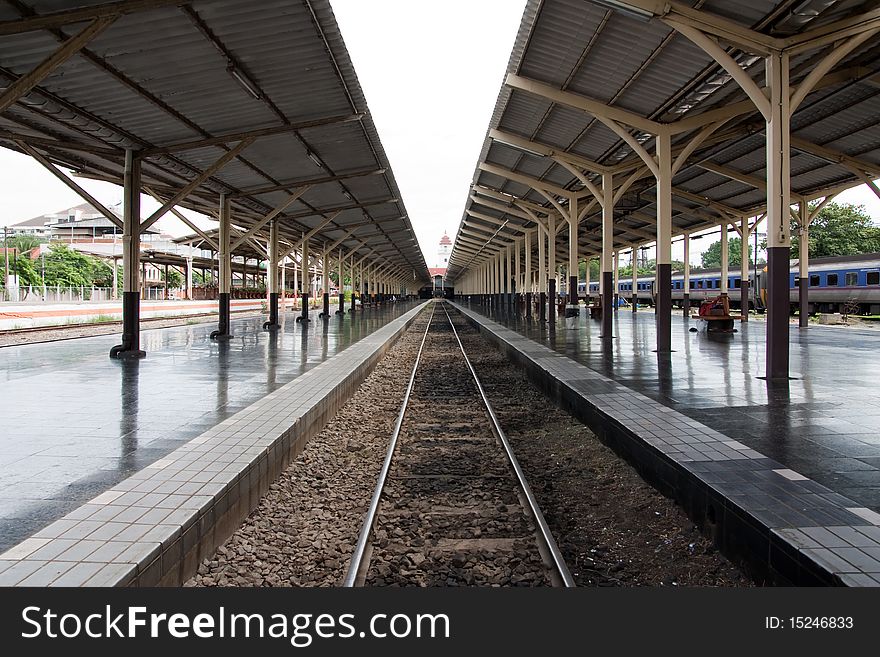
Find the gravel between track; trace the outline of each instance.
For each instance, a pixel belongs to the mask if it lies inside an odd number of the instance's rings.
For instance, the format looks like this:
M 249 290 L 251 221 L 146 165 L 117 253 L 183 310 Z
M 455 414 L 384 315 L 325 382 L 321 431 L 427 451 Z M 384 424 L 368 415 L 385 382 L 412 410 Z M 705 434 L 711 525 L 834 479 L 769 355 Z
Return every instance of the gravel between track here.
M 675 504 L 648 486 L 630 466 L 603 445 L 582 423 L 556 407 L 492 346 L 460 319 L 456 322 L 468 351 L 576 581 L 580 586 L 697 585 L 748 586 L 753 583 L 716 551 Z M 328 425 L 307 445 L 240 528 L 211 557 L 203 562 L 187 586 L 336 586 L 342 581 L 374 485 L 429 313 L 422 313 Z
M 460 316 L 455 324 L 466 350 L 516 454 L 549 525 L 578 586 L 754 586 L 752 581 L 718 552 L 677 505 L 645 482 L 631 466 L 604 445 L 582 422 L 559 408 L 529 381 L 522 369 L 512 364 Z
M 219 548 L 213 557 L 202 562 L 187 586 L 334 586 L 342 583 L 376 480 L 430 312 L 422 312 L 347 402 L 319 434 L 313 437 L 237 531 Z

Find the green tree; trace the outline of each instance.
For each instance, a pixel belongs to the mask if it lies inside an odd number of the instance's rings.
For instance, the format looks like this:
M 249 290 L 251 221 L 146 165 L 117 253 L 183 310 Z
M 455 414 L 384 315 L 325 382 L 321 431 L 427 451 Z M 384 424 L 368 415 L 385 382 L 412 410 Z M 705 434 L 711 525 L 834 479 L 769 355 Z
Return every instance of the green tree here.
M 161 273 L 161 277 L 163 281 L 166 281 L 166 285 L 169 289 L 174 288 L 180 288 L 183 283 L 183 277 L 181 273 L 175 269 L 169 268 L 167 271 L 167 281 L 166 278 L 166 272 L 164 269 Z
M 63 286 L 108 287 L 112 285 L 112 268 L 105 262 L 99 259 L 73 250 L 63 244 L 54 244 L 44 257 L 45 263 L 45 274 L 46 284 L 52 286 L 58 285 Z
M 711 244 L 708 248 L 702 255 L 702 268 L 707 269 L 716 268 L 720 268 L 721 264 L 721 239 Z M 728 261 L 731 267 L 741 265 L 742 259 L 742 240 L 738 237 L 728 239 L 729 256 Z M 749 264 L 753 264 L 753 250 L 750 243 L 748 247 L 749 259 Z
M 8 238 L 7 243 L 8 247 L 18 249 L 19 253 L 23 254 L 35 248 L 46 241 L 35 236 L 22 234 L 11 237 Z
M 42 278 L 34 261 L 20 253 L 14 257 L 10 251 L 10 257 L 9 268 L 10 276 L 17 274 L 20 287 L 35 286 L 42 286 Z M 0 278 L 4 276 L 6 264 L 4 256 L 0 252 Z
M 871 217 L 861 205 L 831 203 L 822 209 L 809 226 L 809 253 L 811 257 L 823 257 L 880 252 L 880 227 L 874 225 Z M 791 247 L 791 258 L 799 257 L 799 243 L 797 226 L 793 220 L 791 231 L 792 238 Z

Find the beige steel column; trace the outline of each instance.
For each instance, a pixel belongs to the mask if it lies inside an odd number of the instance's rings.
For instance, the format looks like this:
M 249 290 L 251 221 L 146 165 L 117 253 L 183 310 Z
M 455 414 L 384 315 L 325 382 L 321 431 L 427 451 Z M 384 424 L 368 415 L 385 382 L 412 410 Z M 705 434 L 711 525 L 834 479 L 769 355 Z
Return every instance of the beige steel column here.
M 301 265 L 302 305 L 301 313 L 296 322 L 305 324 L 309 322 L 309 304 L 311 297 L 311 287 L 312 279 L 310 267 L 309 252 L 309 239 L 307 233 L 304 231 L 301 246 Z
M 720 287 L 720 294 L 723 296 L 728 296 L 729 266 L 729 252 L 728 229 L 728 223 L 725 219 L 721 226 L 720 247 L 721 245 L 721 264 Z
M 576 310 L 579 303 L 577 290 L 579 273 L 578 268 L 578 201 L 576 196 L 572 195 L 569 200 L 569 217 L 568 221 L 569 239 L 568 279 L 568 304 L 570 308 Z M 567 315 L 573 315 L 574 313 L 568 311 Z
M 686 318 L 690 316 L 690 243 L 691 239 L 689 233 L 685 232 L 683 236 L 684 260 L 683 298 L 683 313 Z
M 538 234 L 539 232 L 538 251 L 538 294 L 540 307 L 539 310 L 539 317 L 540 321 L 546 321 L 546 307 L 547 275 L 545 254 L 546 236 L 546 231 L 539 225 Z
M 556 220 L 555 215 L 551 214 L 548 218 L 548 262 L 547 266 L 548 278 L 547 285 L 548 313 L 549 321 L 554 322 L 556 309 L 557 297 L 556 245 Z
M 740 314 L 741 322 L 748 322 L 748 316 L 750 293 L 750 284 L 749 253 L 750 229 L 748 217 L 742 216 L 740 220 L 741 252 L 741 266 L 740 270 L 741 285 L 740 294 L 741 312 Z
M 657 188 L 657 206 L 656 273 L 657 278 L 656 291 L 656 310 L 657 352 L 663 354 L 671 352 L 671 248 L 672 226 L 672 155 L 670 134 L 664 133 L 657 136 L 656 145 L 658 165 Z
M 799 282 L 798 286 L 799 304 L 799 328 L 807 328 L 809 317 L 809 239 L 810 213 L 807 204 L 802 201 L 798 203 L 799 245 Z
M 514 251 L 515 255 L 514 262 L 514 288 L 513 292 L 517 294 L 522 294 L 522 276 L 521 255 L 522 243 L 521 238 L 518 238 L 515 245 Z
M 636 313 L 638 309 L 638 264 L 637 245 L 633 243 L 631 250 L 631 300 L 632 312 Z
M 532 230 L 527 230 L 524 237 L 524 269 L 522 285 L 525 296 L 525 314 L 527 318 L 532 318 L 532 300 L 533 290 L 532 279 L 531 242 Z
M 789 314 L 790 310 L 789 289 L 790 216 L 790 113 L 789 56 L 785 53 L 774 53 L 766 58 L 766 80 L 771 89 L 769 115 L 766 122 L 767 186 L 767 223 L 768 245 L 767 289 L 768 295 L 766 345 L 766 377 L 771 380 L 787 380 L 789 375 Z
M 512 286 L 511 282 L 512 274 L 512 253 L 513 245 L 508 245 L 505 250 L 506 256 L 506 260 L 504 282 L 504 292 L 507 296 L 506 302 L 509 306 L 512 302 Z
M 587 305 L 591 305 L 591 295 L 590 291 L 591 279 L 591 265 L 592 257 L 585 257 L 585 290 L 587 302 Z
M 619 302 L 620 291 L 619 272 L 619 265 L 620 251 L 616 249 L 613 254 L 613 281 L 614 291 L 613 295 L 614 303 L 614 310 L 617 311 Z
M 611 287 L 612 289 L 613 268 L 612 255 L 614 247 L 613 242 L 613 213 L 614 209 L 613 186 L 613 175 L 609 173 L 603 173 L 602 180 L 602 245 L 600 291 L 600 295 L 602 331 L 602 338 L 608 340 L 613 339 L 612 296 Z
M 146 353 L 140 349 L 139 336 L 140 308 L 140 227 L 141 223 L 140 210 L 141 161 L 135 150 L 127 149 L 125 153 L 123 199 L 123 233 L 122 237 L 123 283 L 123 330 L 121 344 L 112 347 L 109 354 L 111 358 L 142 358 Z
M 278 242 L 278 221 L 273 219 L 270 224 L 269 249 L 269 261 L 267 271 L 267 284 L 269 299 L 269 316 L 268 321 L 264 323 L 263 329 L 275 329 L 280 327 L 278 308 L 278 268 L 279 253 Z
M 225 194 L 220 194 L 220 220 L 218 241 L 219 285 L 219 322 L 218 329 L 211 334 L 211 338 L 217 340 L 230 339 L 230 313 L 232 281 L 231 224 L 231 201 Z

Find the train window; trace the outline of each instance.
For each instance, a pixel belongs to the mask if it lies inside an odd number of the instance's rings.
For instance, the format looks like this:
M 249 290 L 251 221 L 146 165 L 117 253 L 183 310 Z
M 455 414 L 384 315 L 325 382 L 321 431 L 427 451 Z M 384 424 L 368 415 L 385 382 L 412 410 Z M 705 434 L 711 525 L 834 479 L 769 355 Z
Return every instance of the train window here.
M 741 282 L 742 284 L 741 278 L 735 278 L 733 281 L 733 289 L 737 289 L 741 288 Z
M 809 280 L 809 286 L 812 287 L 819 287 L 820 285 L 820 277 L 817 273 L 816 275 L 810 275 Z
M 696 282 L 692 280 L 688 283 L 690 284 L 690 289 L 695 289 L 696 285 Z
M 845 275 L 845 283 L 847 287 L 858 286 L 858 272 L 847 272 Z
M 871 272 L 867 272 L 866 276 L 867 280 L 867 285 L 880 285 L 880 271 L 873 271 Z
M 838 284 L 838 274 L 828 274 L 827 277 L 827 286 L 837 286 Z

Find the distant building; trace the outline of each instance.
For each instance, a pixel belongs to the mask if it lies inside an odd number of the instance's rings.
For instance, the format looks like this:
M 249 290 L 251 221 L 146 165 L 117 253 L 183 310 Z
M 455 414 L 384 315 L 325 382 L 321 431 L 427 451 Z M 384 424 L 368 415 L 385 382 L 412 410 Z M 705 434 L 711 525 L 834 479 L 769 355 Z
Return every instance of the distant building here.
M 114 235 L 121 235 L 122 230 L 101 212 L 86 202 L 68 209 L 39 216 L 8 226 L 12 234 L 30 234 L 40 237 L 72 243 L 111 240 Z M 159 231 L 152 229 L 145 231 L 151 235 L 157 235 Z M 121 213 L 116 212 L 113 206 L 110 210 L 120 219 Z
M 437 266 L 429 268 L 429 272 L 432 278 L 434 294 L 436 296 L 442 296 L 445 285 L 445 277 L 452 248 L 452 242 L 445 231 L 439 243 L 439 247 L 435 263 Z
M 452 248 L 452 241 L 444 230 L 444 234 L 440 241 L 435 268 L 442 268 L 445 275 L 445 269 L 448 268 L 448 263 Z

